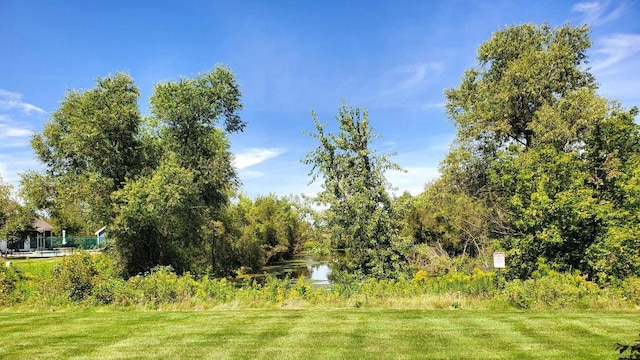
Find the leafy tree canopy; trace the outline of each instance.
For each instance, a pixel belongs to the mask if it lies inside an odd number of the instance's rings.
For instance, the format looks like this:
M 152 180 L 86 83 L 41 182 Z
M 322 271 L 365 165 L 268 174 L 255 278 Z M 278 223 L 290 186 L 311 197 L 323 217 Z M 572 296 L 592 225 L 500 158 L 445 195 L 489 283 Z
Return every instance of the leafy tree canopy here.
M 0 177 L 0 240 L 6 240 L 9 246 L 24 240 L 28 234 L 34 230 L 33 226 L 36 215 L 33 209 L 27 206 L 23 206 L 13 198 L 13 189 L 11 185 L 3 181 L 2 177 Z
M 375 136 L 369 123 L 367 111 L 343 105 L 339 108 L 337 118 L 340 131 L 336 134 L 325 132 L 325 125 L 312 113 L 316 129 L 315 133 L 308 134 L 318 140 L 319 146 L 304 159 L 304 163 L 312 166 L 312 181 L 322 177 L 324 189 L 318 194 L 317 201 L 329 207 L 325 212 L 325 220 L 330 234 L 335 257 L 338 261 L 338 270 L 357 277 L 395 278 L 401 275 L 406 265 L 406 260 L 399 248 L 400 243 L 399 232 L 387 188 L 388 184 L 383 174 L 388 169 L 401 169 L 385 157 L 377 154 L 371 147 L 371 142 Z
M 151 98 L 152 115 L 142 120 L 137 103 L 139 93 L 131 78 L 122 73 L 98 79 L 94 89 L 68 92 L 42 133 L 33 136 L 32 143 L 38 157 L 47 167 L 44 173 L 29 172 L 22 177 L 23 195 L 27 202 L 47 211 L 56 219 L 57 225 L 71 233 L 91 233 L 106 224 L 130 275 L 145 271 L 157 265 L 172 265 L 178 271 L 202 269 L 216 260 L 207 255 L 216 235 L 208 225 L 220 219 L 239 182 L 231 162 L 226 132 L 242 131 L 245 125 L 238 113 L 241 107 L 239 86 L 230 70 L 222 65 L 213 70 L 188 79 L 158 83 Z
M 458 88 L 447 90 L 447 112 L 457 128 L 457 137 L 455 145 L 443 164 L 443 179 L 452 189 L 471 196 L 488 210 L 485 215 L 491 225 L 489 241 L 498 240 L 497 245 L 507 250 L 511 276 L 527 277 L 537 268 L 539 259 L 561 270 L 578 270 L 603 282 L 640 273 L 640 246 L 638 232 L 639 225 L 635 202 L 629 201 L 635 194 L 640 152 L 640 129 L 634 120 L 637 109 L 628 110 L 597 95 L 595 80 L 586 67 L 586 51 L 590 45 L 587 28 L 567 25 L 558 28 L 525 24 L 500 30 L 478 49 L 478 66 L 466 71 Z

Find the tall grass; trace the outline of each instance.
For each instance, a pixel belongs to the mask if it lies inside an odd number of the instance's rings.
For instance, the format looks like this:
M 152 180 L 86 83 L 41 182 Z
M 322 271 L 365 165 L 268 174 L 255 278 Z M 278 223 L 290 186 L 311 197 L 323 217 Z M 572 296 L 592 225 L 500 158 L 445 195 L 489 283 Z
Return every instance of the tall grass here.
M 640 307 L 640 279 L 629 278 L 616 288 L 602 288 L 579 274 L 567 274 L 545 269 L 529 280 L 505 282 L 494 273 L 475 270 L 470 273 L 452 272 L 441 274 L 429 274 L 421 269 L 410 279 L 339 282 L 328 287 L 314 287 L 302 278 L 293 280 L 270 277 L 260 282 L 247 278 L 238 280 L 198 277 L 188 273 L 179 276 L 169 267 L 158 267 L 149 272 L 125 280 L 118 276 L 118 266 L 106 255 L 80 252 L 61 260 L 37 260 L 14 261 L 12 266 L 0 266 L 0 289 L 3 305 L 31 307 L 76 305 L 150 309 L 208 309 L 220 307 L 305 308 L 351 308 L 482 309 L 584 309 L 588 308 L 607 309 L 635 309 Z

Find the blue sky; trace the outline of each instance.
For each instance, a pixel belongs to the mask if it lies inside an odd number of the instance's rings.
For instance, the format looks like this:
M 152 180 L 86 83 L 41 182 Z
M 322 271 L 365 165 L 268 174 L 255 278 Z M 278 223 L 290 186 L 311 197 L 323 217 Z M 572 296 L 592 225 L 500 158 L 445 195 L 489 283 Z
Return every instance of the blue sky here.
M 301 131 L 314 129 L 310 111 L 314 109 L 322 120 L 333 121 L 341 101 L 368 109 L 370 122 L 383 137 L 374 143 L 379 152 L 397 152 L 395 159 L 408 172 L 387 174 L 398 191 L 420 192 L 424 184 L 438 176 L 437 168 L 454 136 L 454 129 L 443 110 L 443 89 L 458 86 L 463 71 L 475 65 L 475 49 L 501 27 L 523 23 L 588 24 L 592 27 L 590 65 L 600 85 L 600 93 L 629 107 L 640 104 L 640 3 L 633 1 L 354 1 L 159 1 L 152 2 L 112 1 L 4 1 L 0 1 L 0 175 L 13 186 L 19 184 L 19 174 L 27 169 L 40 169 L 29 145 L 29 136 L 41 129 L 68 90 L 93 88 L 96 78 L 121 70 L 129 73 L 141 90 L 141 113 L 148 114 L 148 100 L 156 82 L 194 75 L 211 69 L 218 63 L 228 64 L 241 84 L 244 107 L 241 115 L 248 125 L 244 132 L 230 136 L 245 195 L 315 193 L 320 185 L 308 185 L 309 168 L 299 162 L 317 144 Z

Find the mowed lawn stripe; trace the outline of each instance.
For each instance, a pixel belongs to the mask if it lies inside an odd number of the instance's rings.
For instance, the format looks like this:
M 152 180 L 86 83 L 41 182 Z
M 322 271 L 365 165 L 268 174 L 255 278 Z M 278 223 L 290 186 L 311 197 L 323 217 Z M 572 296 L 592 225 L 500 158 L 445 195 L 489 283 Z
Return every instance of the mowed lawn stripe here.
M 348 309 L 330 310 L 232 310 L 175 312 L 163 311 L 98 311 L 93 308 L 50 313 L 8 312 L 0 313 L 0 359 L 40 359 L 48 358 L 71 359 L 168 359 L 172 358 L 211 359 L 346 359 L 389 359 L 592 359 L 615 358 L 614 343 L 631 342 L 640 330 L 640 311 L 488 311 L 352 310 Z
M 269 312 L 262 312 L 258 310 L 254 310 L 250 312 L 239 312 L 235 315 L 242 318 L 251 318 L 257 320 L 249 327 L 243 328 L 239 336 L 233 339 L 229 354 L 231 358 L 276 358 L 282 351 L 282 349 L 295 350 L 286 340 L 289 336 L 292 328 L 297 326 L 297 323 L 302 320 L 300 312 L 296 311 L 284 311 L 278 316 L 274 316 Z M 282 345 L 280 347 L 274 346 L 279 340 Z

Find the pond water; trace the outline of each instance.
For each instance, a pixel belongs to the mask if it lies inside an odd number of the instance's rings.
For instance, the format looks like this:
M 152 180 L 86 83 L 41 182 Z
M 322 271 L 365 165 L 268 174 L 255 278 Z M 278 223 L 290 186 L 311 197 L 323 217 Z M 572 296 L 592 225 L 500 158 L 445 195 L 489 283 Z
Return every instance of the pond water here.
M 306 277 L 313 285 L 329 285 L 331 281 L 331 271 L 328 258 L 319 258 L 306 254 L 301 254 L 294 257 L 294 259 L 278 264 L 270 266 L 266 266 L 262 269 L 265 273 L 282 278 L 288 276 L 291 280 L 296 280 L 302 276 Z

